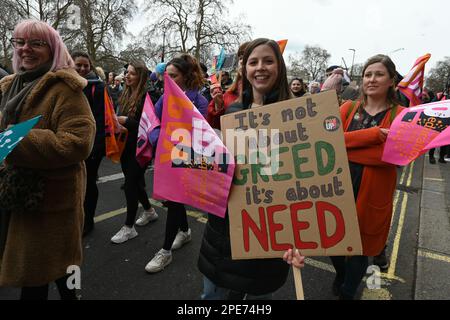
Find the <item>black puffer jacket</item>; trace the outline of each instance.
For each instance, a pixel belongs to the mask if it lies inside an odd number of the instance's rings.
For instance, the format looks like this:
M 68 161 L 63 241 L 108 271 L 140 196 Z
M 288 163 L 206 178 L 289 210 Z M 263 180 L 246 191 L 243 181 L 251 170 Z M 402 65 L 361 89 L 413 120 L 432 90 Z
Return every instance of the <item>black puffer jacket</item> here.
M 91 72 L 85 77 L 88 81 L 88 85 L 83 89 L 83 91 L 89 102 L 91 110 L 96 122 L 96 130 L 94 146 L 90 156 L 94 155 L 99 156 L 104 156 L 106 152 L 105 137 L 105 105 L 104 96 L 105 84 L 94 74 L 96 73 Z
M 229 220 L 227 211 L 226 217 L 223 219 L 213 215 L 209 215 L 202 242 L 198 263 L 199 270 L 209 279 L 218 286 L 240 292 L 256 295 L 261 295 L 270 293 L 275 291 L 284 285 L 289 271 L 289 265 L 281 259 L 275 259 L 231 260 L 231 248 L 229 232 Z M 237 103 L 230 106 L 226 112 L 227 114 L 248 109 L 251 104 L 248 94 L 244 94 L 243 103 Z M 264 99 L 264 104 L 269 104 L 277 102 L 278 93 L 274 92 Z

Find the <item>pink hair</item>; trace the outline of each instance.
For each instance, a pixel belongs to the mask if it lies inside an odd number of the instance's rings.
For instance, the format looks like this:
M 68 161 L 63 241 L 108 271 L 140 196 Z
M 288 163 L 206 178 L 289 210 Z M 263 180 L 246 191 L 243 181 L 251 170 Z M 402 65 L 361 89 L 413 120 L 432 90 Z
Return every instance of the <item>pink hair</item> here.
M 74 62 L 69 53 L 67 48 L 58 32 L 55 29 L 45 22 L 31 19 L 29 20 L 25 20 L 16 25 L 14 30 L 13 37 L 29 39 L 31 35 L 36 38 L 44 41 L 48 43 L 53 59 L 51 71 L 56 71 L 62 69 L 73 68 L 75 67 Z M 14 50 L 13 61 L 13 66 L 14 72 L 18 72 L 21 66 L 20 58 Z

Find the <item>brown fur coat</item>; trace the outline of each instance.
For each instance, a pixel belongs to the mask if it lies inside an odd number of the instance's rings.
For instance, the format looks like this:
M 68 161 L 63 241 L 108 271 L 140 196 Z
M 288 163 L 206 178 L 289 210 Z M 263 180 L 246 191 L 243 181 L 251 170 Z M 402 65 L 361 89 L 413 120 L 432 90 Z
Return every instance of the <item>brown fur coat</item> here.
M 80 265 L 82 261 L 82 245 L 81 241 L 84 215 L 83 208 L 86 174 L 84 161 L 91 152 L 95 133 L 95 123 L 88 103 L 82 90 L 88 83 L 72 69 L 65 69 L 46 73 L 31 91 L 24 104 L 19 120 L 21 122 L 42 114 L 38 123 L 13 151 L 6 160 L 6 164 L 35 169 L 45 177 L 45 191 L 44 200 L 38 211 L 22 214 L 12 214 L 4 253 L 0 260 L 0 286 L 20 287 L 29 286 L 42 286 L 66 275 L 67 266 Z M 15 75 L 4 77 L 0 83 L 0 91 L 5 92 L 11 84 Z

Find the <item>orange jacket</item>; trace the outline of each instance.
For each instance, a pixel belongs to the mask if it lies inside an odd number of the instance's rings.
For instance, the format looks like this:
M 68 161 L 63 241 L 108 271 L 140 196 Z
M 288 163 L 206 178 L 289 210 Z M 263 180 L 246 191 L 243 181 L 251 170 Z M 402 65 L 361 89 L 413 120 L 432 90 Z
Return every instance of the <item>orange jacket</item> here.
M 227 108 L 236 101 L 239 97 L 239 96 L 229 91 L 226 91 L 223 96 L 224 103 L 224 107 L 220 110 L 216 112 L 214 99 L 211 100 L 208 106 L 208 110 L 207 119 L 206 119 L 210 125 L 213 129 L 219 129 L 220 131 L 220 117 L 224 115 Z
M 351 111 L 352 102 L 350 101 L 343 104 L 340 109 L 342 119 L 344 127 L 344 134 L 348 157 L 349 161 L 364 165 L 361 184 L 356 202 L 357 211 L 363 249 L 363 255 L 368 256 L 375 256 L 380 254 L 386 243 L 390 229 L 393 207 L 393 196 L 395 191 L 397 178 L 396 166 L 382 161 L 382 157 L 386 138 L 381 133 L 380 128 L 389 128 L 391 124 L 391 114 L 394 110 L 389 110 L 381 123 L 380 127 L 375 127 L 349 132 L 347 131 L 356 112 L 360 104 L 359 100 Z M 395 111 L 397 115 L 405 108 L 398 106 Z

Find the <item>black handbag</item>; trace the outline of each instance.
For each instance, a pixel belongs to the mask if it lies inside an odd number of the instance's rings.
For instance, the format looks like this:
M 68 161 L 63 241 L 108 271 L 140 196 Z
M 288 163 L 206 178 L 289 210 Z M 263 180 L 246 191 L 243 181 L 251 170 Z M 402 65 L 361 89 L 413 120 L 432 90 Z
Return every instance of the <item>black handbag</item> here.
M 0 207 L 4 212 L 8 212 L 12 214 L 19 213 L 25 213 L 35 211 L 42 203 L 44 196 L 45 178 L 35 170 L 31 169 L 8 165 L 0 167 Z

